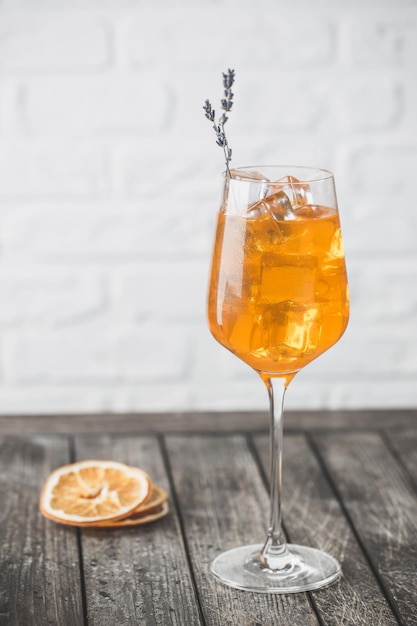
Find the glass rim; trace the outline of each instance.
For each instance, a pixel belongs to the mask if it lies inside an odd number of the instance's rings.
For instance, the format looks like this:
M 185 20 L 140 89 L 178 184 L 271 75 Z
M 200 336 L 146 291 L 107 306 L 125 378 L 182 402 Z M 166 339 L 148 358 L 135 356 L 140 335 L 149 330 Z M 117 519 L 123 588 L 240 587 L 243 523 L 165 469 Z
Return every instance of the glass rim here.
M 334 179 L 334 175 L 331 171 L 321 167 L 298 165 L 281 165 L 275 164 L 271 165 L 266 164 L 262 165 L 254 165 L 234 167 L 230 169 L 230 175 L 234 172 L 238 172 L 243 174 L 247 171 L 256 171 L 263 175 L 265 170 L 279 169 L 284 171 L 283 172 L 292 170 L 293 171 L 315 172 L 317 175 L 310 177 L 305 177 L 296 181 L 291 181 L 291 185 L 319 182 L 327 180 Z M 257 180 L 248 176 L 243 176 L 236 179 L 232 174 L 230 178 L 237 181 L 264 184 L 268 179 L 263 180 L 261 179 Z M 224 170 L 222 174 L 224 178 L 228 178 L 228 170 Z M 279 182 L 277 181 L 271 180 L 268 182 Z

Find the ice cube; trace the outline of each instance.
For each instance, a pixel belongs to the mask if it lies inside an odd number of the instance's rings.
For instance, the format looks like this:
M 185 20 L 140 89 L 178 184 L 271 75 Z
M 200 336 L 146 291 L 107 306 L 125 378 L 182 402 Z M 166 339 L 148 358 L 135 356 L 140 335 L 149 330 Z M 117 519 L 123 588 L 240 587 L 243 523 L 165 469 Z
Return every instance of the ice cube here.
M 291 220 L 295 219 L 293 209 L 290 201 L 286 193 L 282 191 L 279 191 L 269 196 L 264 200 L 264 204 L 266 205 L 269 211 L 276 220 Z
M 288 323 L 285 341 L 286 345 L 294 350 L 299 350 L 302 354 L 306 353 L 310 353 L 317 347 L 320 336 L 320 317 L 316 308 L 305 308 L 304 312 L 300 306 L 299 311 L 293 310 L 288 316 Z
M 310 197 L 310 186 L 306 183 L 302 183 L 295 177 L 288 175 L 270 184 L 270 192 L 274 190 L 284 190 L 294 208 L 301 207 L 309 203 Z
M 261 216 L 264 211 L 264 208 L 263 203 L 258 201 L 259 202 L 252 203 L 248 208 L 246 214 L 247 217 L 252 218 L 256 218 L 260 216 Z
M 244 210 L 248 217 L 257 217 L 260 213 L 259 208 L 255 205 L 268 194 L 270 180 L 262 174 L 254 170 L 248 170 L 244 171 L 236 170 L 231 170 L 230 174 L 228 200 L 228 207 L 229 211 L 233 212 L 233 210 L 239 214 Z
M 286 301 L 271 306 L 265 311 L 264 320 L 265 329 L 268 334 L 268 340 L 271 355 L 275 353 L 277 357 L 298 358 L 315 350 L 318 344 L 320 336 L 321 320 L 318 309 L 299 304 L 293 301 Z
M 288 196 L 282 191 L 278 191 L 270 195 L 269 195 L 262 200 L 249 207 L 248 212 L 249 216 L 255 216 L 268 213 L 275 219 L 278 221 L 291 220 L 296 219 Z
M 262 181 L 267 183 L 270 182 L 263 174 L 254 170 L 244 170 L 246 171 L 234 170 L 233 169 L 229 172 L 232 179 L 241 180 L 245 180 Z

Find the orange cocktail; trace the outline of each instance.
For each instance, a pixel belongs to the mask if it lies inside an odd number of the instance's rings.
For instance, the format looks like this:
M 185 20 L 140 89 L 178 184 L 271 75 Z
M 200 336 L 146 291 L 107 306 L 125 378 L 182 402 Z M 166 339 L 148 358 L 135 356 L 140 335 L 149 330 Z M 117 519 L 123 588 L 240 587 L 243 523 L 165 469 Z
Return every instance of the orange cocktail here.
M 337 209 L 316 205 L 295 206 L 289 220 L 281 219 L 271 211 L 266 198 L 258 211 L 246 211 L 240 214 L 229 214 L 224 204 L 218 218 L 210 282 L 208 315 L 210 330 L 219 342 L 256 370 L 265 373 L 288 373 L 297 371 L 333 345 L 343 333 L 347 325 L 349 305 L 343 247 Z
M 211 564 L 211 571 L 218 580 L 234 588 L 265 593 L 290 593 L 316 589 L 334 582 L 340 576 L 341 568 L 336 558 L 316 548 L 297 544 L 287 544 L 281 528 L 282 443 L 283 407 L 286 389 L 296 373 L 338 341 L 347 326 L 349 311 L 349 299 L 343 247 L 334 180 L 330 172 L 314 168 L 267 166 L 258 168 L 240 168 L 227 171 L 224 179 L 223 198 L 218 217 L 211 269 L 208 302 L 209 329 L 218 341 L 259 373 L 267 389 L 270 401 L 271 437 L 270 523 L 264 544 L 242 545 L 219 554 Z

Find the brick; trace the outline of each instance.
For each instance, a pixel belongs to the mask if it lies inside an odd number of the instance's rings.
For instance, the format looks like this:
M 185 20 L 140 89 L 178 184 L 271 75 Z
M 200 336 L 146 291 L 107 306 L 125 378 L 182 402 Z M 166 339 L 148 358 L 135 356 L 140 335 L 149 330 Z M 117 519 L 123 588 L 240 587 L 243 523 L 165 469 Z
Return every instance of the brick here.
M 409 172 L 417 169 L 417 145 L 410 142 L 386 144 L 375 143 L 352 148 L 347 164 L 347 177 L 350 181 L 352 191 L 355 197 L 366 194 L 378 200 L 387 196 L 403 206 L 414 197 L 414 181 Z
M 195 326 L 192 339 L 193 351 L 193 365 L 191 373 L 191 378 L 197 385 L 216 384 L 222 385 L 223 383 L 228 384 L 258 381 L 258 376 L 251 368 L 216 341 L 211 334 L 204 315 Z
M 413 257 L 403 256 L 399 258 L 368 259 L 366 263 L 354 262 L 349 264 L 349 279 L 352 307 L 352 316 L 358 318 L 364 326 L 368 324 L 392 324 L 393 328 L 399 326 L 413 328 L 417 306 L 417 292 L 414 287 L 417 283 L 417 260 Z
M 329 396 L 326 401 L 327 407 L 331 409 L 342 406 L 347 409 L 375 409 L 375 407 L 381 407 L 385 409 L 408 409 L 417 405 L 417 395 L 415 379 L 406 379 L 402 377 L 398 379 L 393 379 L 391 375 L 389 378 L 376 379 L 371 377 L 364 377 L 360 380 L 355 380 L 348 386 L 342 382 L 336 383 L 333 387 Z
M 220 380 L 212 383 L 203 382 L 191 388 L 185 383 L 165 382 L 163 386 L 151 383 L 130 385 L 120 382 L 115 385 L 37 385 L 9 385 L 0 389 L 0 402 L 3 414 L 10 415 L 35 414 L 60 414 L 65 406 L 65 413 L 73 413 L 151 411 L 183 411 L 185 406 L 190 410 L 251 410 L 268 411 L 268 400 L 262 383 L 257 377 L 249 385 L 247 381 L 224 382 Z M 286 405 L 287 409 L 302 409 L 307 406 L 311 409 L 330 408 L 338 408 L 341 404 L 336 399 L 343 397 L 343 406 L 350 408 L 376 407 L 379 401 L 384 402 L 384 406 L 407 407 L 415 405 L 415 394 L 410 393 L 410 386 L 404 381 L 388 386 L 366 381 L 366 384 L 359 384 L 348 394 L 344 385 L 333 385 L 333 397 L 328 397 L 322 387 L 312 383 L 294 384 L 287 394 Z M 260 428 L 267 425 L 265 418 L 260 416 Z M 368 401 L 364 406 L 362 398 L 365 392 Z
M 100 323 L 92 322 L 76 329 L 49 331 L 22 331 L 17 335 L 10 335 L 5 339 L 3 347 L 5 357 L 4 378 L 8 384 L 41 384 L 48 385 L 71 384 L 89 384 L 167 380 L 172 382 L 183 378 L 187 367 L 189 356 L 189 348 L 186 330 L 180 326 L 167 325 L 150 325 L 137 328 L 133 327 L 113 328 L 100 327 Z
M 81 272 L 45 268 L 40 267 L 22 270 L 9 269 L 0 273 L 0 299 L 2 303 L 0 310 L 0 326 L 5 327 L 25 326 L 45 327 L 64 324 L 76 324 L 92 316 L 100 314 L 105 306 L 105 297 L 103 285 L 100 277 L 85 271 Z
M 253 133 L 264 132 L 267 128 L 270 136 L 276 136 L 277 131 L 286 133 L 291 132 L 302 133 L 315 129 L 323 118 L 324 114 L 325 99 L 320 85 L 313 75 L 298 71 L 288 71 L 276 70 L 272 78 L 269 72 L 260 71 L 249 74 L 239 88 L 239 105 L 234 112 L 233 123 L 235 134 L 242 132 L 248 135 Z
M 175 319 L 185 324 L 189 320 L 204 318 L 205 314 L 208 280 L 208 262 L 188 262 L 170 260 L 164 263 L 160 262 L 144 263 L 137 269 L 114 272 L 113 287 L 111 294 L 113 305 L 135 319 L 171 320 Z
M 189 406 L 191 393 L 187 382 L 178 380 L 174 382 L 166 381 L 162 383 L 146 381 L 147 382 L 142 384 L 128 385 L 124 383 L 119 384 L 113 389 L 108 401 L 109 410 L 115 412 L 129 412 L 133 410 L 138 412 L 161 411 L 173 412 L 184 410 L 184 406 Z
M 414 348 L 417 338 L 415 329 L 399 324 L 394 330 L 392 324 L 375 322 L 364 324 L 357 316 L 352 316 L 348 327 L 342 339 L 334 346 L 309 365 L 309 375 L 313 378 L 330 381 L 335 380 L 352 380 L 364 378 L 368 376 L 376 377 L 380 376 L 390 379 L 395 371 L 395 377 L 414 377 L 417 373 L 417 357 Z
M 417 12 L 409 9 L 399 11 L 384 11 L 378 15 L 354 15 L 349 26 L 350 56 L 353 64 L 362 68 L 365 64 L 370 67 L 377 67 L 414 65 L 417 58 Z
M 348 259 L 355 256 L 358 251 L 367 255 L 376 253 L 391 254 L 413 254 L 415 250 L 415 236 L 416 218 L 412 209 L 415 194 L 413 180 L 409 172 L 417 169 L 417 146 L 405 139 L 403 143 L 399 141 L 391 144 L 385 141 L 354 142 L 347 149 L 343 157 L 341 174 L 338 178 L 338 195 L 341 212 L 345 246 Z
M 199 114 L 199 122 L 201 137 L 206 139 L 207 148 L 213 148 L 213 159 L 209 158 L 206 150 L 202 148 L 202 141 L 186 136 L 168 140 L 164 137 L 156 137 L 151 143 L 117 150 L 116 163 L 119 173 L 120 193 L 132 197 L 145 199 L 166 198 L 165 211 L 169 214 L 174 213 L 176 204 L 190 201 L 198 202 L 200 207 L 203 199 L 216 204 L 219 200 L 219 190 L 222 183 L 221 173 L 222 169 L 222 152 L 215 144 L 215 136 L 208 121 L 204 118 L 200 101 L 197 110 L 201 109 L 201 117 Z M 213 213 L 218 207 L 213 205 Z
M 59 205 L 33 204 L 16 212 L 7 212 L 3 220 L 3 254 L 10 262 L 20 260 L 58 261 L 119 260 L 144 259 L 148 260 L 186 259 L 199 257 L 208 260 L 213 238 L 212 219 L 202 211 L 196 211 L 194 204 L 180 204 L 176 212 L 170 204 L 168 214 L 166 202 L 155 200 L 150 211 L 149 202 L 136 203 L 132 205 L 117 203 L 115 208 L 110 208 L 106 205 L 92 205 L 65 203 Z
M 416 218 L 406 210 L 400 219 L 392 219 L 391 213 L 399 206 L 409 206 L 408 201 L 404 204 L 388 197 L 381 199 L 377 195 L 363 194 L 362 198 L 355 197 L 352 190 L 351 198 L 347 193 L 339 196 L 340 205 L 343 209 L 342 218 L 343 236 L 348 267 L 358 257 L 363 264 L 370 255 L 384 255 L 389 257 L 393 255 L 411 255 L 415 250 L 415 236 Z
M 22 107 L 22 125 L 27 131 L 47 135 L 71 135 L 76 134 L 89 135 L 113 133 L 162 131 L 166 125 L 169 105 L 169 92 L 165 80 L 147 71 L 130 75 L 108 75 L 52 77 L 40 77 L 26 80 L 24 86 L 24 103 Z
M 330 137 L 324 135 L 319 139 L 313 134 L 300 134 L 293 133 L 283 134 L 278 141 L 275 134 L 259 132 L 256 136 L 257 145 L 252 147 L 247 138 L 240 135 L 233 137 L 234 154 L 239 155 L 239 164 L 254 163 L 294 163 L 304 165 L 316 164 L 327 169 L 333 169 L 334 163 L 333 153 L 334 149 Z
M 34 415 L 48 414 L 57 415 L 63 413 L 93 413 L 105 409 L 111 401 L 111 395 L 104 386 L 68 385 L 31 385 L 17 384 L 17 385 L 0 386 L 0 403 L 3 415 Z
M 413 380 L 401 378 L 396 380 L 363 376 L 347 385 L 346 380 L 326 382 L 322 379 L 311 379 L 307 369 L 296 376 L 290 385 L 286 394 L 284 417 L 284 425 L 291 429 L 291 416 L 285 412 L 292 410 L 309 410 L 338 409 L 342 407 L 346 409 L 374 409 L 378 407 L 397 409 L 415 407 L 417 400 L 417 392 Z M 251 381 L 203 381 L 195 391 L 192 400 L 188 399 L 188 404 L 195 410 L 205 410 L 230 411 L 245 410 L 268 411 L 268 401 L 262 382 L 258 379 Z M 268 423 L 260 414 L 259 423 L 261 428 L 267 427 Z
M 1 134 L 4 130 L 4 115 L 5 101 L 5 97 L 3 87 L 0 83 L 0 132 Z
M 220 198 L 223 157 L 201 107 L 207 97 L 217 108 L 221 92 L 221 73 L 228 65 L 236 68 L 235 106 L 227 127 L 235 165 L 270 161 L 310 163 L 335 170 L 352 298 L 351 322 L 341 341 L 295 377 L 287 395 L 286 408 L 416 406 L 415 255 L 415 172 L 417 168 L 417 90 L 414 78 L 417 55 L 415 0 L 380 0 L 377 11 L 360 0 L 313 8 L 304 0 L 298 0 L 294 6 L 256 10 L 248 3 L 222 3 L 221 10 L 208 0 L 199 7 L 187 0 L 174 7 L 164 0 L 138 5 L 137 0 L 2 0 L 0 27 L 0 253 L 0 325 L 0 404 L 2 412 L 118 411 L 206 409 L 268 409 L 267 395 L 258 375 L 213 339 L 205 322 L 206 291 L 215 215 Z
M 165 7 L 162 20 L 159 7 L 145 8 L 135 20 L 130 20 L 127 37 L 127 51 L 133 65 L 139 67 L 149 67 L 161 64 L 194 69 L 196 65 L 201 68 L 224 68 L 225 60 L 234 67 L 262 69 L 270 66 L 271 60 L 280 62 L 290 67 L 321 64 L 332 60 L 336 45 L 336 35 L 333 23 L 322 13 L 317 17 L 296 8 L 289 10 L 280 7 L 279 16 L 269 11 L 253 11 L 252 7 L 240 6 L 238 13 L 235 7 L 224 5 L 220 15 L 214 6 L 189 7 L 185 6 Z
M 83 145 L 83 143 L 55 142 L 11 141 L 0 145 L 0 196 L 26 197 L 35 198 L 41 196 L 84 196 L 89 197 L 99 195 L 108 190 L 109 178 L 107 157 L 99 147 Z
M 12 136 L 18 127 L 19 123 L 17 119 L 18 115 L 17 113 L 19 106 L 19 91 L 17 81 L 13 78 L 3 78 L 0 82 L 0 133 L 3 138 L 10 135 Z M 0 80 L 1 78 L 1 71 L 0 73 Z
M 317 25 L 320 35 L 311 38 L 311 24 L 305 18 L 303 28 L 310 33 L 299 46 L 292 46 L 291 56 L 277 35 L 278 26 L 268 16 L 261 13 L 253 15 L 253 11 L 240 10 L 238 20 L 234 10 L 230 10 L 230 19 L 219 20 L 216 11 L 207 11 L 207 23 L 203 23 L 205 18 L 205 12 L 184 12 L 183 26 L 190 37 L 178 36 L 178 30 L 173 26 L 183 13 L 174 8 L 172 22 L 161 21 L 155 10 L 155 28 L 149 27 L 151 13 L 145 18 L 140 17 L 132 25 L 128 43 L 133 66 L 141 69 L 156 67 L 162 62 L 175 72 L 175 81 L 171 81 L 172 99 L 172 131 L 181 137 L 200 136 L 204 139 L 203 122 L 208 127 L 207 121 L 203 119 L 202 105 L 206 98 L 210 98 L 215 109 L 222 95 L 221 76 L 226 58 L 229 65 L 237 68 L 239 85 L 236 89 L 235 106 L 229 131 L 238 135 L 253 134 L 267 130 L 269 137 L 276 131 L 285 132 L 296 129 L 301 132 L 317 125 L 323 116 L 323 93 L 314 76 L 307 76 L 303 68 L 322 64 L 326 56 L 334 57 L 333 33 L 325 17 L 318 18 Z M 193 19 L 202 21 L 201 29 L 193 27 Z M 242 42 L 234 47 L 231 55 L 230 40 Z M 272 35 L 266 46 L 265 30 Z M 214 47 L 212 32 L 219 31 Z M 282 23 L 287 19 L 289 24 L 293 18 L 288 12 Z M 270 69 L 271 57 L 276 64 Z M 312 51 L 316 43 L 319 50 Z
M 259 377 L 249 382 L 247 380 L 235 381 L 225 381 L 220 379 L 208 382 L 203 380 L 196 389 L 191 390 L 191 398 L 187 401 L 193 410 L 213 410 L 218 411 L 255 410 L 268 411 L 268 399 L 264 385 Z M 261 427 L 267 424 L 264 419 L 260 419 L 260 423 Z
M 42 71 L 54 69 L 60 70 L 78 68 L 84 69 L 99 68 L 108 64 L 110 57 L 110 38 L 109 28 L 98 19 L 72 12 L 58 15 L 40 14 L 32 11 L 21 14 L 7 15 L 0 23 L 0 69 L 11 70 L 29 69 Z
M 343 130 L 355 131 L 362 130 L 372 131 L 378 129 L 389 129 L 399 125 L 402 120 L 405 96 L 403 84 L 395 77 L 382 73 L 363 73 L 353 76 L 344 72 L 341 78 L 335 80 L 332 85 L 333 93 L 329 93 L 330 110 L 337 125 Z
M 118 376 L 124 380 L 158 381 L 165 380 L 183 380 L 189 364 L 190 348 L 187 328 L 182 324 L 167 323 L 161 324 L 152 323 L 143 325 L 139 328 L 124 329 L 116 333 L 110 346 L 110 357 L 115 360 Z

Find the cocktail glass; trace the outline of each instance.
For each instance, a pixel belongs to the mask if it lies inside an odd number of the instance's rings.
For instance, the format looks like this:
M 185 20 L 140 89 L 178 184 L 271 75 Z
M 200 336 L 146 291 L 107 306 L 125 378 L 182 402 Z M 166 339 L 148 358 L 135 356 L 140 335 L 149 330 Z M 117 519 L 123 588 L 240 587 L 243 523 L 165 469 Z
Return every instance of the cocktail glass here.
M 235 169 L 225 174 L 222 202 L 218 216 L 209 287 L 208 308 L 209 327 L 216 340 L 255 370 L 264 382 L 269 396 L 271 424 L 270 524 L 264 544 L 237 547 L 221 554 L 211 563 L 211 571 L 217 579 L 234 588 L 267 593 L 290 593 L 316 589 L 336 581 L 342 570 L 334 557 L 315 548 L 285 543 L 281 527 L 282 421 L 284 398 L 287 387 L 298 371 L 337 342 L 347 326 L 349 311 L 349 299 L 343 247 L 333 175 L 329 171 L 302 167 L 268 166 Z

